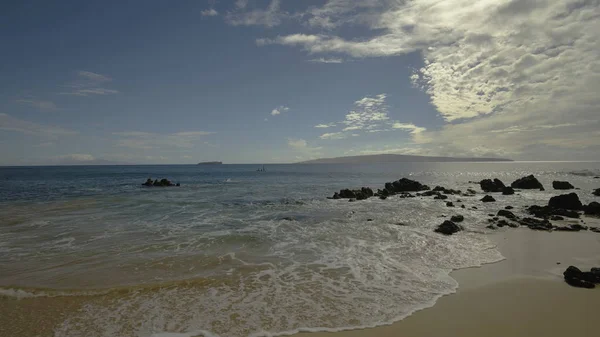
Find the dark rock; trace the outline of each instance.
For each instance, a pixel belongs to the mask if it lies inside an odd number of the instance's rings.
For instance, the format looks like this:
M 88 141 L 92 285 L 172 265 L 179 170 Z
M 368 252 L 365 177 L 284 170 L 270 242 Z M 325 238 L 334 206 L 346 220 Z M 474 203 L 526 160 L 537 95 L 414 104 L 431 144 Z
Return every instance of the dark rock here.
M 489 225 L 485 227 L 489 229 L 495 230 L 498 229 L 493 225 Z
M 574 186 L 569 183 L 570 182 L 564 181 L 553 181 L 553 183 L 552 184 L 554 189 L 559 190 L 565 190 L 574 189 Z
M 483 202 L 493 202 L 497 201 L 491 196 L 487 195 L 485 196 L 480 200 Z
M 581 216 L 580 215 L 577 211 L 562 209 L 555 209 L 551 211 L 553 215 L 562 216 L 570 218 L 578 218 Z
M 523 218 L 518 221 L 521 225 L 529 227 L 530 229 L 537 230 L 550 230 L 553 228 L 551 223 L 547 220 L 540 220 L 533 218 Z
M 475 193 L 476 195 L 476 191 L 472 189 L 467 189 L 467 192 L 474 195 Z
M 456 223 L 464 221 L 464 216 L 462 215 L 455 215 L 451 217 L 451 221 Z
M 492 219 L 495 221 L 499 220 L 499 217 L 493 217 Z
M 513 188 L 520 189 L 537 189 L 544 190 L 543 186 L 533 175 L 529 175 L 529 176 L 518 179 L 511 184 L 512 189 Z
M 170 181 L 170 180 L 162 178 L 160 181 L 157 179 L 153 181 L 149 177 L 146 182 L 141 185 L 149 187 L 151 186 L 158 187 L 166 187 L 177 186 Z
M 591 231 L 596 233 L 600 233 L 600 228 L 595 227 L 591 227 L 590 229 Z
M 146 182 L 141 185 L 145 186 L 153 186 L 153 182 L 151 178 L 148 178 Z
M 600 216 L 600 203 L 596 202 L 591 202 L 591 203 L 583 207 L 585 214 L 588 215 Z
M 502 190 L 502 194 L 505 195 L 513 195 L 515 193 L 513 188 L 511 187 L 504 187 Z
M 398 222 L 400 223 L 396 223 L 396 225 L 401 226 L 407 226 L 409 225 L 404 223 Z
M 451 221 L 446 220 L 433 231 L 447 235 L 451 235 L 457 232 L 462 230 L 462 228 L 458 225 Z
M 579 218 L 580 214 L 577 212 L 572 210 L 568 210 L 560 208 L 556 209 L 549 206 L 540 206 L 534 205 L 527 208 L 527 212 L 537 217 L 542 218 L 548 218 L 553 215 L 562 216 L 572 218 Z
M 180 187 L 181 186 L 180 183 L 176 183 L 176 187 Z
M 494 220 L 490 218 L 491 219 L 487 219 L 489 223 L 492 223 L 496 221 Z
M 596 273 L 595 269 L 589 272 L 583 272 L 578 268 L 573 266 L 569 266 L 563 274 L 565 280 L 568 284 L 576 287 L 589 288 L 594 288 L 596 283 L 600 283 L 600 274 Z
M 570 194 L 561 195 L 552 197 L 549 201 L 548 206 L 556 209 L 560 208 L 570 210 L 581 210 L 583 206 L 576 193 L 568 193 Z
M 441 200 L 449 199 L 448 198 L 448 196 L 446 195 L 440 194 L 442 195 L 438 195 L 434 197 L 434 199 Z
M 480 182 L 480 186 L 483 191 L 486 192 L 501 192 L 502 190 L 505 186 L 503 182 L 498 179 L 490 180 L 492 179 L 485 179 Z
M 510 212 L 512 211 L 504 210 L 499 210 L 497 214 L 498 216 L 502 216 L 512 220 L 515 220 L 517 218 L 514 213 Z
M 465 205 L 461 205 L 461 208 L 464 208 L 462 209 L 466 208 Z
M 448 207 L 454 207 L 454 204 L 451 202 L 447 202 L 446 205 Z
M 347 189 L 342 189 L 339 194 L 340 198 L 348 198 L 346 199 L 356 198 L 356 195 L 354 191 Z
M 422 191 L 431 189 L 429 187 L 420 183 L 416 181 L 405 178 L 403 178 L 399 180 L 392 183 L 393 191 L 396 192 Z M 386 190 L 388 185 L 386 183 Z
M 519 224 L 517 223 L 512 222 L 508 222 L 508 226 L 512 228 L 518 228 L 519 226 Z
M 510 227 L 514 227 L 514 225 L 503 219 L 504 220 L 500 220 L 495 224 L 499 227 L 503 227 L 507 226 Z M 518 225 L 517 226 L 518 228 Z
M 356 200 L 364 200 L 368 198 L 368 196 L 364 193 L 361 191 L 356 191 L 354 192 L 356 196 Z
M 369 222 L 373 221 L 373 219 L 367 219 L 368 223 Z
M 591 193 L 596 196 L 600 196 L 600 188 L 599 188 L 593 191 L 595 192 Z
M 375 196 L 371 188 L 366 187 L 362 187 L 361 190 L 362 192 L 367 198 Z
M 478 208 L 474 206 L 472 206 L 472 210 L 473 209 L 477 210 Z
M 354 202 L 357 200 L 355 198 L 351 198 L 347 201 L 350 202 Z
M 342 197 L 336 192 L 335 192 L 332 198 L 333 199 L 339 199 Z
M 490 217 L 494 217 L 494 214 L 490 213 L 487 215 Z
M 295 220 L 291 217 L 285 217 L 281 219 L 284 220 L 289 221 L 293 221 Z
M 557 221 L 565 220 L 564 219 L 564 217 L 556 215 L 554 215 L 550 217 L 550 220 Z
M 388 197 L 384 195 L 380 195 L 379 198 L 382 200 L 386 200 Z
M 506 210 L 510 210 L 514 208 L 515 207 L 510 206 L 506 206 L 505 208 Z

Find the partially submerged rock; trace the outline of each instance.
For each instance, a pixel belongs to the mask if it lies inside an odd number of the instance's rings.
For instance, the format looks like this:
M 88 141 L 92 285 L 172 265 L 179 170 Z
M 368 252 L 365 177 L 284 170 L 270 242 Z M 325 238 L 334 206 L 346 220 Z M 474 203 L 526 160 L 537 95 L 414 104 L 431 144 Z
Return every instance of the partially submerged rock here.
M 333 195 L 332 199 L 349 199 L 364 200 L 369 198 L 373 196 L 374 194 L 371 188 L 365 187 L 361 187 L 363 188 L 355 190 L 345 189 L 339 191 L 341 192 L 337 193 L 337 192 Z
M 600 196 L 600 188 L 599 188 L 593 191 L 595 192 L 591 193 L 596 196 Z
M 552 229 L 553 228 L 551 223 L 547 220 L 540 220 L 533 218 L 523 218 L 518 221 L 520 225 L 526 226 L 531 229 L 536 230 L 544 230 L 548 231 Z
M 565 282 L 574 287 L 586 288 L 590 289 L 595 288 L 595 284 L 600 283 L 600 270 L 597 268 L 593 268 L 588 272 L 583 272 L 578 268 L 574 266 L 569 266 L 563 274 Z
M 487 195 L 483 197 L 480 201 L 485 202 L 495 202 L 496 200 L 491 196 L 489 195 Z
M 517 219 L 516 215 L 510 211 L 506 210 L 499 210 L 497 214 L 498 216 L 502 216 L 507 218 L 508 219 L 514 220 Z
M 462 215 L 455 215 L 451 217 L 451 221 L 456 223 L 464 221 L 464 216 Z
M 180 186 L 180 183 L 174 184 L 169 180 L 167 179 L 161 179 L 160 181 L 157 179 L 153 181 L 152 180 L 151 178 L 148 178 L 146 182 L 142 184 L 143 186 L 150 187 L 165 187 L 176 186 Z
M 440 233 L 441 233 L 445 235 L 451 235 L 457 232 L 462 230 L 462 227 L 458 225 L 451 221 L 446 220 L 433 231 Z
M 500 180 L 496 178 L 492 180 L 490 179 L 485 179 L 480 182 L 480 186 L 483 191 L 486 192 L 502 192 L 502 191 L 505 186 L 505 184 Z
M 544 188 L 542 184 L 533 176 L 535 175 L 529 175 L 529 176 L 518 179 L 511 184 L 512 189 L 513 188 L 520 189 L 537 189 L 544 190 Z
M 558 209 L 575 210 L 581 210 L 583 206 L 576 193 L 568 193 L 570 194 L 561 195 L 552 197 L 549 201 L 548 206 L 554 208 Z
M 502 194 L 505 195 L 513 195 L 515 192 L 513 188 L 511 187 L 504 187 L 502 190 Z
M 590 204 L 583 206 L 584 213 L 587 215 L 600 216 L 600 203 L 596 202 L 591 202 Z
M 574 189 L 574 186 L 569 183 L 570 182 L 564 181 L 553 181 L 553 183 L 552 184 L 554 189 L 559 190 L 565 190 Z

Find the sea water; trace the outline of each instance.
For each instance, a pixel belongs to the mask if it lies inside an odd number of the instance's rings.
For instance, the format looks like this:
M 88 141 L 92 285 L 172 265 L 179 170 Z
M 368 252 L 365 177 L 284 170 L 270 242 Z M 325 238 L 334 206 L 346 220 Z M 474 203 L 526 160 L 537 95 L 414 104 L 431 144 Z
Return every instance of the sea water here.
M 77 310 L 56 313 L 53 336 L 268 336 L 301 331 L 331 331 L 391 323 L 435 303 L 436 298 L 454 292 L 459 284 L 448 275 L 452 270 L 496 262 L 503 258 L 486 236 L 488 215 L 510 204 L 518 215 L 526 205 L 545 204 L 550 196 L 559 194 L 550 187 L 553 180 L 567 180 L 577 187 L 583 203 L 594 200 L 591 191 L 600 185 L 593 177 L 600 174 L 600 163 L 400 163 L 351 165 L 266 165 L 263 173 L 258 165 L 211 165 L 22 167 L 0 168 L 0 297 L 44 300 L 47 305 L 60 307 L 62 303 L 77 303 Z M 475 188 L 479 193 L 475 197 L 449 196 L 456 207 L 448 208 L 445 202 L 430 197 L 401 199 L 397 197 L 352 202 L 326 199 L 341 188 L 383 188 L 384 183 L 404 177 L 417 180 L 432 187 L 438 185 L 455 189 Z M 478 201 L 482 196 L 478 185 L 468 182 L 497 177 L 507 183 L 532 173 L 546 186 L 546 191 L 523 191 L 511 196 L 494 195 L 498 202 L 485 204 Z M 464 232 L 449 237 L 434 233 L 432 229 L 455 213 L 464 215 Z M 168 178 L 182 187 L 144 187 L 140 184 L 148 178 Z

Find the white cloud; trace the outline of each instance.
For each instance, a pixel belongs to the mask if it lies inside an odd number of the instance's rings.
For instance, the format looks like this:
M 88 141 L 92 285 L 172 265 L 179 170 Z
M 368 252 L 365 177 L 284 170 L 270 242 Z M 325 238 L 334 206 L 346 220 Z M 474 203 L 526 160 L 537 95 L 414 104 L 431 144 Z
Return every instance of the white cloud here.
M 78 134 L 78 132 L 58 127 L 34 123 L 16 118 L 4 113 L 0 113 L 0 130 L 6 131 L 17 132 L 29 135 L 47 137 L 71 136 Z
M 247 1 L 236 1 L 236 8 L 232 11 L 227 13 L 226 17 L 226 22 L 231 25 L 237 26 L 241 25 L 245 26 L 258 25 L 269 27 L 273 27 L 281 24 L 283 18 L 288 17 L 287 13 L 280 11 L 280 0 L 272 0 L 266 9 L 259 9 L 247 10 Z
M 89 154 L 70 154 L 68 155 L 63 155 L 56 158 L 60 160 L 60 161 L 81 162 L 85 162 L 94 161 L 95 157 Z
M 296 159 L 300 160 L 303 159 L 310 159 L 318 157 L 322 155 L 321 150 L 324 148 L 320 147 L 311 147 L 305 139 L 288 138 L 287 141 L 288 147 L 297 153 Z
M 164 148 L 178 148 L 191 149 L 198 145 L 202 137 L 213 134 L 215 132 L 199 131 L 187 131 L 168 134 L 162 134 L 134 131 L 128 131 L 124 132 L 116 132 L 112 134 L 121 138 L 117 139 L 117 146 L 145 150 L 154 150 Z
M 103 95 L 110 95 L 119 93 L 117 90 L 100 87 L 104 84 L 113 81 L 110 77 L 96 73 L 85 71 L 77 71 L 77 79 L 63 86 L 69 90 L 58 93 L 64 95 L 82 96 Z
M 597 90 L 600 85 L 600 59 L 597 52 L 600 48 L 600 3 L 596 0 L 496 0 L 448 0 L 444 1 L 424 0 L 393 1 L 389 0 L 361 2 L 346 0 L 330 0 L 299 14 L 308 31 L 282 36 L 257 39 L 257 45 L 277 44 L 301 48 L 310 54 L 341 55 L 358 58 L 390 56 L 418 52 L 423 56 L 424 66 L 408 79 L 428 93 L 432 104 L 447 123 L 440 131 L 410 131 L 421 136 L 419 141 L 444 154 L 507 154 L 525 158 L 563 157 L 576 155 L 598 157 L 598 123 L 576 123 L 582 120 L 598 120 L 600 100 Z M 363 26 L 370 30 L 368 34 L 346 38 L 331 33 L 341 26 Z M 577 125 L 543 128 L 538 125 L 566 125 Z
M 214 8 L 210 8 L 210 9 L 203 10 L 201 11 L 201 15 L 206 17 L 207 16 L 217 16 L 219 14 Z
M 322 58 L 318 58 L 309 60 L 309 62 L 317 63 L 336 64 L 342 63 L 345 61 L 341 58 L 326 58 L 320 57 Z
M 336 123 L 331 123 L 327 124 L 320 124 L 313 126 L 316 128 L 326 128 L 335 127 L 336 125 Z
M 290 109 L 289 107 L 285 106 L 279 106 L 271 111 L 271 115 L 274 116 L 280 115 L 283 112 L 289 111 Z
M 406 130 L 413 134 L 418 134 L 427 130 L 423 127 L 419 127 L 411 123 L 402 123 L 396 122 L 392 124 L 392 128 L 395 129 L 399 129 Z
M 341 132 L 336 132 L 332 133 L 327 133 L 323 134 L 318 138 L 325 140 L 337 140 L 347 138 L 347 136 L 345 133 Z
M 28 105 L 37 109 L 41 111 L 52 111 L 57 110 L 57 107 L 55 103 L 51 101 L 47 100 L 40 100 L 31 98 L 29 99 L 20 99 L 15 102 Z

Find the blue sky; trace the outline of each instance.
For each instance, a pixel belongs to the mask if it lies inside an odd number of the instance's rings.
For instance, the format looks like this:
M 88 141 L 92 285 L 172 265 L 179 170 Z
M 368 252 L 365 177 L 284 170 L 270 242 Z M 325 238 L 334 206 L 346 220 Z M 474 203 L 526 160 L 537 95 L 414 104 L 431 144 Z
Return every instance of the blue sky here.
M 183 1 L 150 1 L 59 2 L 27 1 L 0 4 L 0 153 L 0 165 L 118 162 L 131 163 L 190 163 L 213 160 L 235 163 L 292 162 L 320 157 L 382 153 L 466 156 L 497 156 L 528 160 L 600 160 L 600 94 L 599 1 L 446 0 L 368 1 L 332 0 Z

